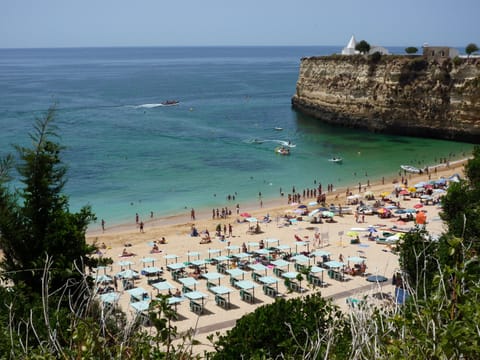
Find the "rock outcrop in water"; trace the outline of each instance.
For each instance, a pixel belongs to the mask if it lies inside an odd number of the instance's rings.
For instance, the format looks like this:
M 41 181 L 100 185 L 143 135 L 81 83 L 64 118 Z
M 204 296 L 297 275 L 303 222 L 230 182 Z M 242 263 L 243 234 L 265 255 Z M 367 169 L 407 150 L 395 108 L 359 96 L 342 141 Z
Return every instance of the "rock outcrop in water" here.
M 379 56 L 374 55 L 368 57 L 362 56 L 335 56 L 302 58 L 296 92 L 292 99 L 292 108 L 331 124 L 368 129 L 372 131 L 480 143 L 480 59 L 427 60 L 422 57 L 400 56 Z

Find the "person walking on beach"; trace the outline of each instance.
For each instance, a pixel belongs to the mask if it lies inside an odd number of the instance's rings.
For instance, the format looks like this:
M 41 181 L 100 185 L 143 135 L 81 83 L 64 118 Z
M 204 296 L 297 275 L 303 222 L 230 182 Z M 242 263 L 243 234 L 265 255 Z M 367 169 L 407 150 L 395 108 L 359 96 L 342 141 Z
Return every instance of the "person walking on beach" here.
M 233 235 L 233 228 L 231 224 L 230 223 L 228 227 L 229 233 L 229 237 L 232 237 Z
M 144 224 L 142 220 L 139 225 L 140 229 L 140 232 L 143 233 L 144 233 Z
M 137 212 L 136 214 L 136 224 L 140 223 L 139 222 L 139 216 Z
M 192 207 L 191 212 L 191 220 L 195 220 L 195 211 Z
M 101 221 L 102 230 L 104 233 L 105 229 L 105 221 L 103 218 Z

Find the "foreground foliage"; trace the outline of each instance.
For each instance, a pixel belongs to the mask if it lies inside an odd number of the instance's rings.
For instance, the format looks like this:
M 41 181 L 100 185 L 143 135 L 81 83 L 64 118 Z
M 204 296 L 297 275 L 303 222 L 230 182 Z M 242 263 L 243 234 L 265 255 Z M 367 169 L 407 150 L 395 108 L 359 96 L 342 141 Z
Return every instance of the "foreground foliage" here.
M 272 304 L 259 307 L 252 313 L 245 315 L 239 320 L 234 328 L 223 335 L 215 342 L 216 353 L 210 355 L 212 359 L 232 359 L 236 358 L 253 359 L 272 359 L 282 356 L 286 358 L 322 358 L 328 354 L 328 358 L 343 358 L 350 350 L 350 331 L 347 322 L 339 308 L 318 295 L 309 295 L 304 298 L 284 299 L 278 299 Z M 317 339 L 322 339 L 318 344 Z

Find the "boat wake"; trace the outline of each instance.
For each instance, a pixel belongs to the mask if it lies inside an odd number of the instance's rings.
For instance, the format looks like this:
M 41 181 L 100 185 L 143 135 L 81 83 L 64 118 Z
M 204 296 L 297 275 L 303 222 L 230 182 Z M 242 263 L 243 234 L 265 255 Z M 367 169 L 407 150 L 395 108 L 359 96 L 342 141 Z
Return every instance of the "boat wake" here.
M 288 141 L 273 139 L 251 139 L 246 141 L 249 143 L 257 144 L 261 144 L 267 142 L 271 142 L 279 144 L 285 147 L 294 148 L 296 147 L 296 144 L 291 143 L 293 142 Z
M 134 105 L 133 108 L 145 108 L 149 109 L 153 108 L 170 106 L 174 106 L 179 104 L 179 101 L 177 100 L 167 100 L 160 103 L 149 103 L 138 105 Z
M 135 105 L 131 107 L 136 108 L 149 108 L 147 109 L 154 108 L 160 107 L 167 106 L 161 103 L 146 103 L 148 104 Z

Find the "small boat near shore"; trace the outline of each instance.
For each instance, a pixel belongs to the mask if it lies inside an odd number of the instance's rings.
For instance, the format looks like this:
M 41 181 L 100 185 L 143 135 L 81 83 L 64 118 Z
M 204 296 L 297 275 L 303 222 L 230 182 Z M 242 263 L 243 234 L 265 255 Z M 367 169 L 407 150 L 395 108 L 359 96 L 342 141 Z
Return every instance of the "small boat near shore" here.
M 281 147 L 277 147 L 276 149 L 275 147 L 275 152 L 281 155 L 290 155 L 290 150 L 289 148 Z
M 283 128 L 281 127 L 275 127 L 274 130 L 279 131 L 283 131 Z
M 333 157 L 327 160 L 330 162 L 337 163 L 337 164 L 341 164 L 343 161 L 343 159 L 338 157 Z
M 179 101 L 177 100 L 167 100 L 160 103 L 164 106 L 171 106 L 178 105 L 179 103 Z
M 413 166 L 407 165 L 400 165 L 401 169 L 407 172 L 412 173 L 418 174 L 422 173 L 422 170 Z

